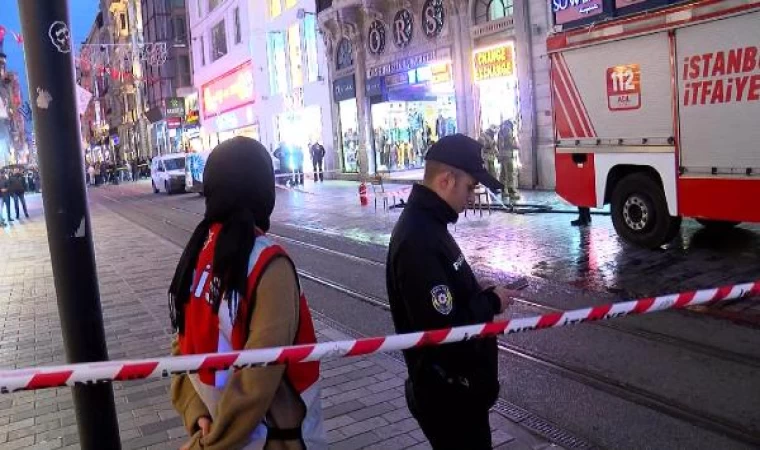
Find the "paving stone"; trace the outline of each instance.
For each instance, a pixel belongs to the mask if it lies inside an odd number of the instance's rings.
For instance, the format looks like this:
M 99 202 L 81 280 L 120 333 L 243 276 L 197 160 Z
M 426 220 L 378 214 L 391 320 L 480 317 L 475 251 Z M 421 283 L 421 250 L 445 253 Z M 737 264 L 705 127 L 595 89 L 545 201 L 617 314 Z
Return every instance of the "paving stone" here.
M 328 419 L 346 414 L 360 409 L 365 408 L 365 405 L 355 400 L 354 400 L 328 407 L 323 407 L 323 415 L 324 419 Z
M 383 439 L 371 432 L 367 432 L 350 437 L 349 438 L 335 443 L 330 446 L 331 449 L 336 450 L 352 450 L 365 448 L 382 440 Z
M 353 418 L 358 421 L 377 416 L 381 416 L 386 413 L 396 410 L 397 408 L 389 403 L 381 403 L 371 406 L 362 408 L 349 413 L 349 416 Z

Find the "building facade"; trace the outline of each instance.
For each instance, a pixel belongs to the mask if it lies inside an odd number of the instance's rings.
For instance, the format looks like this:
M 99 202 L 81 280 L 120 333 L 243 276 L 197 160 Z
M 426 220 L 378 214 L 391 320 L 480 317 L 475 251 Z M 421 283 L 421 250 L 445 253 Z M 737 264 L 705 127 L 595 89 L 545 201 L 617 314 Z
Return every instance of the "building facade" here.
M 519 176 L 521 187 L 554 187 L 551 111 L 549 103 L 549 80 L 544 41 L 550 24 L 546 1 L 514 2 L 510 0 L 412 0 L 396 1 L 328 0 L 320 2 L 319 19 L 327 47 L 335 124 L 335 146 L 341 170 L 345 172 L 378 173 L 403 171 L 423 167 L 425 153 L 431 144 L 445 135 L 460 132 L 477 138 L 488 128 L 498 129 L 507 119 L 515 124 L 521 166 Z
M 324 44 L 318 32 L 315 0 L 268 0 L 254 3 L 251 25 L 252 41 L 251 46 L 256 89 L 256 109 L 260 127 L 262 143 L 272 150 L 281 145 L 300 148 L 304 154 L 304 164 L 307 170 L 312 166 L 309 148 L 312 143 L 318 142 L 324 145 L 326 151 L 325 170 L 331 170 L 334 166 L 332 107 L 330 99 L 330 88 L 327 80 L 328 70 L 323 63 L 326 59 Z
M 107 92 L 104 97 L 106 121 L 108 122 L 110 144 L 113 149 L 113 159 L 118 161 L 142 156 L 146 157 L 152 154 L 145 115 L 146 109 L 142 94 L 144 77 L 142 64 L 137 56 L 143 43 L 143 32 L 141 6 L 139 0 L 100 0 L 100 13 L 105 34 L 100 37 L 102 49 L 105 55 L 93 58 L 99 66 L 105 67 L 105 73 L 109 76 Z
M 188 135 L 193 135 L 196 130 L 195 124 L 187 124 L 185 104 L 185 96 L 192 96 L 194 92 L 192 87 L 190 53 L 188 42 L 188 29 L 186 21 L 186 0 L 141 0 L 141 6 L 144 42 L 165 42 L 167 50 L 166 61 L 160 64 L 151 64 L 149 60 L 143 63 L 143 92 L 149 127 L 151 145 L 154 155 L 183 151 L 186 147 Z
M 270 0 L 253 2 L 241 0 L 195 0 L 188 6 L 193 66 L 193 84 L 198 93 L 200 132 L 193 148 L 211 149 L 220 142 L 238 135 L 246 136 L 259 140 L 272 152 L 283 144 L 303 149 L 305 167 L 310 167 L 309 143 L 321 142 L 329 153 L 325 163 L 325 171 L 333 167 L 332 110 L 325 58 L 325 47 L 318 33 L 316 6 L 314 0 Z
M 197 99 L 189 99 L 197 102 L 200 126 L 199 134 L 191 140 L 193 148 L 210 150 L 220 142 L 239 135 L 260 139 L 261 133 L 260 122 L 255 110 L 258 88 L 254 82 L 254 63 L 251 52 L 252 36 L 249 22 L 251 2 L 244 0 L 192 0 L 187 7 L 190 29 L 193 72 L 193 85 L 198 93 Z
M 113 145 L 111 137 L 111 125 L 108 120 L 108 116 L 112 110 L 107 99 L 114 79 L 106 68 L 105 63 L 91 57 L 92 52 L 99 52 L 102 45 L 110 44 L 110 34 L 105 26 L 102 13 L 98 13 L 83 44 L 75 60 L 77 85 L 93 95 L 85 110 L 81 112 L 80 131 L 86 161 L 91 162 L 101 161 L 112 158 L 113 152 Z
M 10 164 L 29 162 L 29 147 L 27 143 L 25 127 L 26 123 L 21 110 L 22 98 L 18 74 L 7 70 L 6 63 L 6 55 L 3 50 L 4 40 L 0 35 L 0 167 Z

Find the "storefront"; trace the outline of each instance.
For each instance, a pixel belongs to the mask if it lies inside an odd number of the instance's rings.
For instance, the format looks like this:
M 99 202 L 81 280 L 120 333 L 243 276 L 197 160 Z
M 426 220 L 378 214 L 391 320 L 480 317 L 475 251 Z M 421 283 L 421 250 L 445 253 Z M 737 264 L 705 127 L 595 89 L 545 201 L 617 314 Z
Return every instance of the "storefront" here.
M 450 47 L 397 60 L 369 69 L 366 88 L 371 106 L 375 168 L 377 173 L 421 168 L 424 164 L 424 157 L 430 145 L 444 136 L 457 133 L 456 100 Z
M 244 136 L 260 140 L 259 124 L 254 109 L 255 97 L 252 62 L 248 61 L 203 85 L 201 89 L 201 109 L 202 119 L 201 139 L 205 148 L 210 150 L 220 143 L 235 136 Z
M 358 105 L 357 107 L 355 79 L 354 74 L 337 79 L 333 84 L 333 98 L 338 107 L 339 119 L 338 125 L 339 131 L 339 142 L 341 166 L 343 172 L 348 173 L 358 173 L 358 152 L 360 147 L 359 138 Z
M 274 141 L 277 146 L 284 144 L 292 148 L 299 148 L 304 154 L 304 166 L 308 171 L 312 166 L 312 162 L 309 149 L 313 143 L 322 140 L 322 114 L 321 107 L 317 105 L 305 105 L 303 98 L 303 88 L 296 88 L 292 94 L 284 96 L 283 112 L 274 116 Z
M 475 83 L 474 95 L 476 100 L 477 126 L 478 131 L 482 132 L 490 128 L 498 130 L 505 121 L 510 120 L 517 126 L 519 106 L 519 95 L 517 75 L 515 68 L 514 42 L 507 42 L 493 46 L 477 49 L 473 53 L 473 76 Z

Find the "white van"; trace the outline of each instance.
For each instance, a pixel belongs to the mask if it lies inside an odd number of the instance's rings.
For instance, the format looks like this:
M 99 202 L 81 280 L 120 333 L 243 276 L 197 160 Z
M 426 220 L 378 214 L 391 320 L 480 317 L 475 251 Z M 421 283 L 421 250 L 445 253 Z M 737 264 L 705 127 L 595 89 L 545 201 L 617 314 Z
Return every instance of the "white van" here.
M 184 192 L 185 188 L 185 161 L 186 155 L 183 153 L 178 153 L 155 157 L 152 162 L 151 169 L 152 186 L 155 193 L 159 193 L 163 189 L 166 193 L 170 195 L 176 192 Z

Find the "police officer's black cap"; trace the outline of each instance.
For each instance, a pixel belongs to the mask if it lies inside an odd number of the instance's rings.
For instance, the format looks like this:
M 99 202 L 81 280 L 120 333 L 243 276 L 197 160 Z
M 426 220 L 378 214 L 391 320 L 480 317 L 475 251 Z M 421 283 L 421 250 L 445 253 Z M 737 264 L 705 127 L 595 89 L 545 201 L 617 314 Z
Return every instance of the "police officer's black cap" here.
M 432 161 L 436 161 L 461 170 L 469 174 L 481 184 L 494 191 L 499 190 L 503 190 L 504 186 L 485 169 L 481 153 L 483 146 L 477 141 L 469 137 L 462 134 L 454 134 L 442 138 L 437 142 L 431 146 L 426 155 L 425 160 Z

